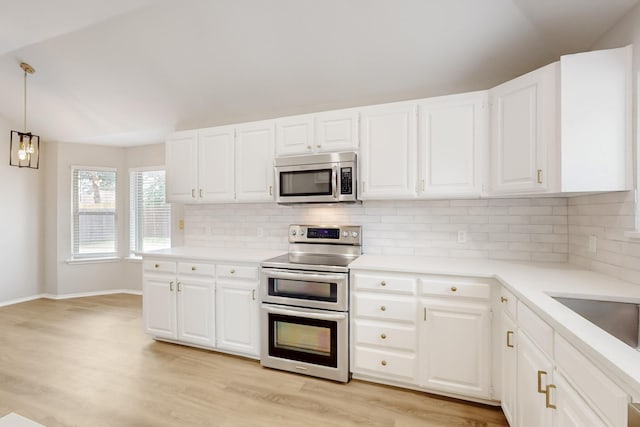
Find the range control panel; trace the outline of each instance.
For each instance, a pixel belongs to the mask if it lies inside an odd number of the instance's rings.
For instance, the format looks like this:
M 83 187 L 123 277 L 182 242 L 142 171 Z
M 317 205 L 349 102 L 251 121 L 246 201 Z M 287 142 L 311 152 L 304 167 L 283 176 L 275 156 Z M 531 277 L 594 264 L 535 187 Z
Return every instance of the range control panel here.
M 360 246 L 362 241 L 361 232 L 361 226 L 315 225 L 289 225 L 289 243 L 319 243 L 344 244 Z

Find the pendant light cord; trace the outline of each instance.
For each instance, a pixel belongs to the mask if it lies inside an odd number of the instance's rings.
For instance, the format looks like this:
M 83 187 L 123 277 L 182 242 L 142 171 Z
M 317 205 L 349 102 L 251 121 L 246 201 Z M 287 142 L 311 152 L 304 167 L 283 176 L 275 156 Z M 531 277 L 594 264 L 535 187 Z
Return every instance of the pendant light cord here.
M 27 72 L 25 69 L 24 74 L 24 131 L 26 134 L 27 130 Z

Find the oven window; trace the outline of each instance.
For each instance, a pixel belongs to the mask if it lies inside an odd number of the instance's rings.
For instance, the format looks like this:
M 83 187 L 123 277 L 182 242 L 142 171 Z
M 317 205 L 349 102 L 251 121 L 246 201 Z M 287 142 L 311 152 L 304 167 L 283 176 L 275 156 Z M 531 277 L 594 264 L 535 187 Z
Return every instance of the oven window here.
M 269 278 L 269 295 L 283 297 L 308 300 L 331 302 L 337 302 L 337 283 L 304 281 L 275 278 Z
M 277 357 L 331 367 L 337 367 L 337 332 L 338 322 L 269 313 L 269 355 Z
M 279 173 L 280 185 L 280 196 L 302 196 L 329 195 L 333 195 L 331 179 L 332 169 L 314 169 L 316 170 L 281 172 Z

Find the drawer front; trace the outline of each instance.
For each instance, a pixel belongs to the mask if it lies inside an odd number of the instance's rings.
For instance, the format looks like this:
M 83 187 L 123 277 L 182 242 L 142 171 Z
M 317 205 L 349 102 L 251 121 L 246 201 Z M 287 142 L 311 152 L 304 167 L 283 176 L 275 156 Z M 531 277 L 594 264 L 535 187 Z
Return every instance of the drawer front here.
M 417 287 L 417 282 L 416 278 L 408 276 L 381 275 L 361 273 L 353 273 L 354 290 L 360 290 L 381 291 L 381 292 L 398 294 L 415 295 Z
M 215 265 L 211 264 L 192 262 L 178 262 L 178 274 L 188 275 L 208 277 L 215 277 Z
M 538 347 L 550 357 L 553 357 L 553 329 L 523 303 L 519 301 L 517 305 L 518 318 L 517 319 L 518 326 L 527 334 Z
M 486 283 L 464 282 L 454 281 L 456 280 L 446 281 L 424 278 L 420 280 L 421 284 L 421 291 L 422 295 L 446 296 L 461 297 L 488 300 L 491 292 L 490 285 Z
M 396 353 L 396 352 L 364 348 L 356 346 L 353 359 L 354 364 L 353 369 L 354 372 L 396 379 L 404 382 L 417 383 L 417 359 L 415 354 Z
M 370 318 L 378 320 L 392 320 L 406 322 L 415 323 L 416 319 L 417 301 L 413 298 L 406 298 L 394 296 L 362 294 L 355 294 L 353 304 L 353 310 L 355 317 L 361 317 Z
M 150 272 L 167 273 L 176 274 L 176 262 L 172 261 L 160 260 L 143 260 L 143 267 L 145 272 Z
M 233 278 L 253 280 L 258 280 L 258 267 L 252 266 L 242 266 L 226 264 L 219 264 L 217 267 L 217 277 L 226 278 Z
M 380 322 L 371 322 L 356 320 L 354 330 L 355 343 L 365 345 L 373 345 L 391 349 L 397 349 L 411 351 L 416 351 L 417 336 L 416 327 L 412 326 L 405 327 L 394 324 L 387 324 Z
M 504 311 L 506 313 L 513 319 L 516 319 L 516 314 L 517 300 L 515 296 L 509 291 L 506 288 L 502 287 L 499 294 L 498 299 L 501 304 Z
M 591 407 L 596 407 L 612 426 L 626 426 L 627 395 L 602 372 L 560 335 L 555 334 L 555 361 L 558 367 L 589 403 Z

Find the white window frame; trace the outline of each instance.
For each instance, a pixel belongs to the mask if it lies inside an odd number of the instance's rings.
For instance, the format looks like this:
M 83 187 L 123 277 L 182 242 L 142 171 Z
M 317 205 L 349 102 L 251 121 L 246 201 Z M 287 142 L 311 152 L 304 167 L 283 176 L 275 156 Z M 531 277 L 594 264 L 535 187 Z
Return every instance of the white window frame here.
M 118 201 L 119 195 L 118 187 L 119 183 L 118 168 L 97 166 L 72 165 L 70 168 L 70 223 L 71 227 L 70 234 L 70 241 L 71 245 L 70 249 L 71 255 L 69 262 L 73 262 L 80 263 L 98 261 L 110 261 L 119 259 L 119 234 L 118 213 L 119 205 Z M 79 217 L 76 207 L 76 195 L 74 191 L 74 170 L 106 171 L 115 173 L 115 199 L 114 222 L 114 245 L 115 247 L 113 252 L 81 254 L 74 251 L 77 246 L 75 232 L 75 225 Z
M 137 231 L 140 224 L 134 207 L 131 202 L 131 192 L 132 194 L 131 182 L 132 174 L 138 172 L 161 171 L 165 171 L 165 186 L 166 184 L 166 166 L 148 166 L 146 167 L 142 167 L 130 168 L 128 172 L 129 182 L 128 184 L 129 210 L 128 239 L 129 237 L 128 259 L 136 259 L 141 258 L 135 253 L 143 251 L 141 243 L 139 240 L 139 233 L 136 233 L 137 235 L 132 242 L 132 237 L 134 234 L 132 228 L 132 224 L 135 220 Z M 170 206 L 170 215 L 168 227 L 169 227 L 169 237 L 171 242 L 172 210 Z M 167 202 L 165 197 L 165 204 L 172 206 Z

